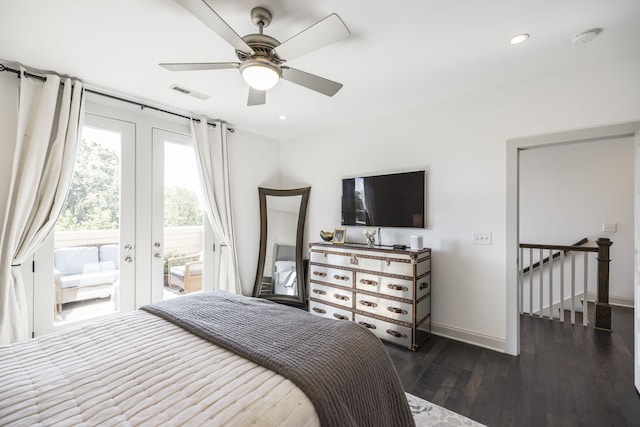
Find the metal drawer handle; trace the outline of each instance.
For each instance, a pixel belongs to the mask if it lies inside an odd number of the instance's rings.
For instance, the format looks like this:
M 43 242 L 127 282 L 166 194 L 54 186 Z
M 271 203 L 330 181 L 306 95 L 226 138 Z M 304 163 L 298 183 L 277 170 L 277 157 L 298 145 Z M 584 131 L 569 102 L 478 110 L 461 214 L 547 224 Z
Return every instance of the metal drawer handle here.
M 326 291 L 317 289 L 313 289 L 313 292 L 320 295 L 326 295 L 327 293 Z
M 372 324 L 362 321 L 361 321 L 357 323 L 369 329 L 376 329 L 376 326 Z
M 360 304 L 365 306 L 374 308 L 378 306 L 376 305 L 378 304 L 364 300 L 362 300 L 358 302 L 360 303 Z
M 311 309 L 315 312 L 322 314 L 326 314 L 326 310 L 315 307 L 314 307 Z
M 407 335 L 403 333 L 398 332 L 390 329 L 387 329 L 386 332 L 387 333 L 397 338 L 407 338 Z
M 338 294 L 333 294 L 334 298 L 344 301 L 348 301 L 350 297 L 342 295 Z
M 419 290 L 423 290 L 427 288 L 428 287 L 428 283 L 424 282 L 419 285 Z
M 408 288 L 405 286 L 393 284 L 390 284 L 386 286 L 390 289 L 400 291 L 404 291 L 404 292 L 408 291 Z
M 387 310 L 394 313 L 401 314 L 407 314 L 407 311 L 403 309 L 395 307 L 387 307 Z
M 326 277 L 327 275 L 327 273 L 318 271 L 313 271 L 313 275 L 321 277 Z
M 348 276 L 344 276 L 338 275 L 337 274 L 333 276 L 334 279 L 344 281 L 348 281 L 349 279 L 349 277 Z
M 333 316 L 338 319 L 341 320 L 349 320 L 349 318 L 347 316 L 341 315 L 337 313 L 334 313 Z
M 360 279 L 360 283 L 366 285 L 377 286 L 378 284 L 379 283 L 373 280 L 364 279 Z

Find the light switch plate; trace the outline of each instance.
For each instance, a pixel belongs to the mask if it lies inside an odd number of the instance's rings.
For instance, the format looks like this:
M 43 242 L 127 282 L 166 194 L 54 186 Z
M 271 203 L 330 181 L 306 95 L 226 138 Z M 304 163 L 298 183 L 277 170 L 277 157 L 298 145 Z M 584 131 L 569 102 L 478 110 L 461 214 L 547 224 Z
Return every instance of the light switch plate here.
M 606 232 L 613 233 L 617 232 L 617 223 L 603 223 L 603 232 Z
M 492 245 L 492 233 L 488 232 L 475 232 L 473 233 L 472 234 L 472 244 L 477 245 Z

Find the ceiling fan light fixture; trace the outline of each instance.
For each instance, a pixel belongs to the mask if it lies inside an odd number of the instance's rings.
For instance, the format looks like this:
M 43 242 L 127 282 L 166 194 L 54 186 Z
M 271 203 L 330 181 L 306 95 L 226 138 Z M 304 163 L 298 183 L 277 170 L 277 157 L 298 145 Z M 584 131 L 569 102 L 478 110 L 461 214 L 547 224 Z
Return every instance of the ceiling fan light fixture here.
M 245 61 L 241 64 L 240 69 L 243 78 L 248 85 L 257 90 L 263 91 L 271 89 L 277 84 L 281 77 L 281 69 L 276 65 L 266 61 L 253 59 Z

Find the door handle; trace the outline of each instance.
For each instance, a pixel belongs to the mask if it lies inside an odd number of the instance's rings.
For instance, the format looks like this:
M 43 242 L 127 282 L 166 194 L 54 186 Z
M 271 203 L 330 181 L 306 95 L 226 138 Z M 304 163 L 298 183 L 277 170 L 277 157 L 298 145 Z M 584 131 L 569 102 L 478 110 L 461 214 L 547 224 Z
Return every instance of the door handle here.
M 128 263 L 132 263 L 133 262 L 133 258 L 130 256 L 126 256 L 128 257 L 125 257 L 124 261 Z
M 161 259 L 162 257 L 163 256 L 159 253 L 155 253 L 154 256 L 156 259 Z

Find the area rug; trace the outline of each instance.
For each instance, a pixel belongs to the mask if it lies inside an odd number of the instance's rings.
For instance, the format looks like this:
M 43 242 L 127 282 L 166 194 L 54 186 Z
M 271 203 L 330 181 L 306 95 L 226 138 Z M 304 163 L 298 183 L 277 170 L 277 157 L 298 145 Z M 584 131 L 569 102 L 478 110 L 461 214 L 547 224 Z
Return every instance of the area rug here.
M 482 427 L 484 425 L 449 410 L 407 393 L 406 392 L 407 399 L 417 427 L 435 427 L 458 426 L 465 426 Z

